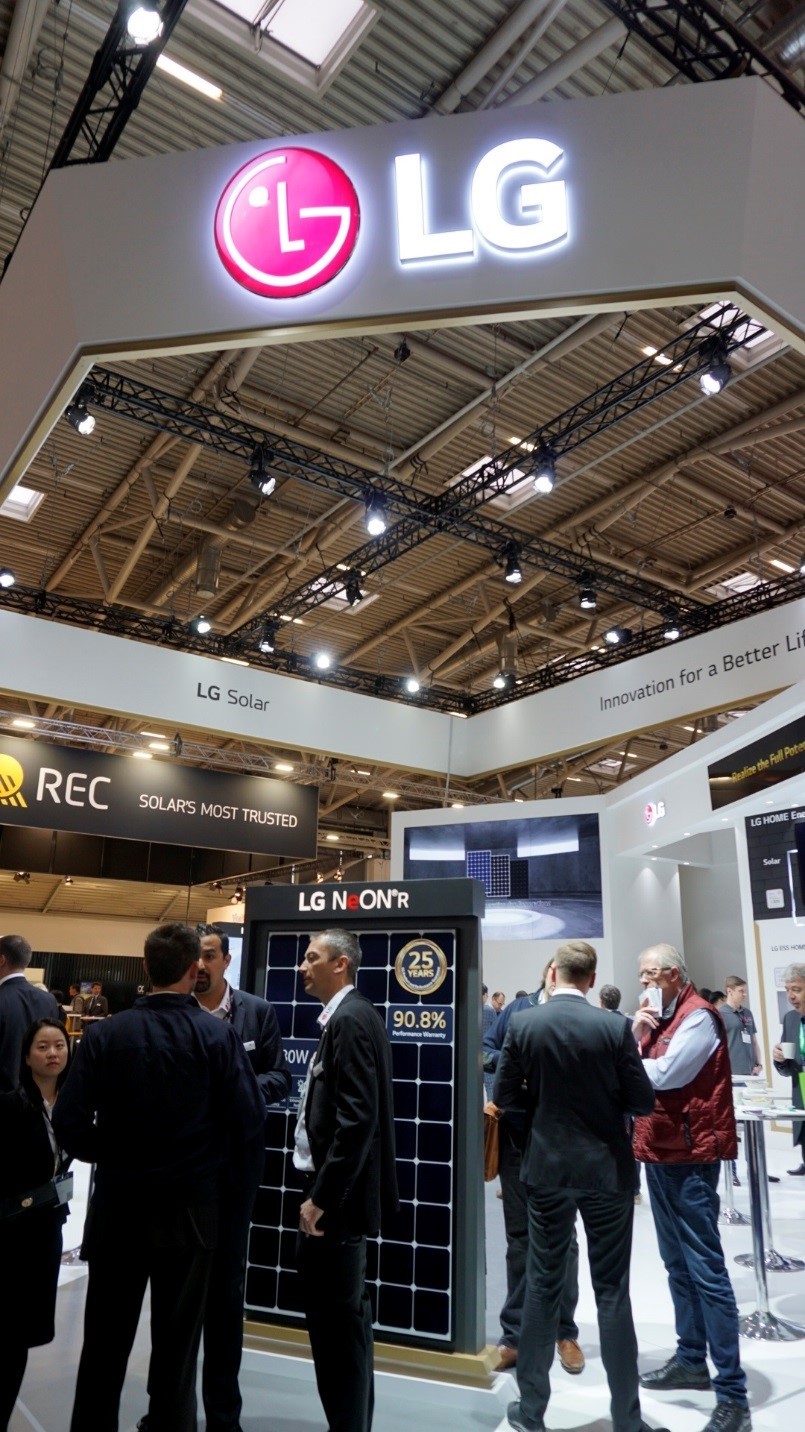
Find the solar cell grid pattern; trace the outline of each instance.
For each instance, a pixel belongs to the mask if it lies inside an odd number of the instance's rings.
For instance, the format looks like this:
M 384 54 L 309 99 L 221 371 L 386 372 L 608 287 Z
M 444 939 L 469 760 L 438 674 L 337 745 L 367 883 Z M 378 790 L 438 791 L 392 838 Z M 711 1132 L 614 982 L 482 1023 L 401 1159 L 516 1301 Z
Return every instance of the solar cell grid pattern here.
M 454 1043 L 392 1042 L 393 1086 L 400 1210 L 395 1219 L 385 1219 L 381 1237 L 367 1241 L 367 1282 L 376 1330 L 401 1340 L 450 1340 L 453 1326 L 452 1200 L 454 1144 Z M 296 1112 L 277 1108 L 268 1111 L 264 1182 L 257 1196 L 250 1236 L 245 1299 L 247 1317 L 303 1320 L 295 1265 L 298 1217 L 302 1194 L 292 1160 Z M 388 1005 L 455 1006 L 455 931 L 411 928 L 400 931 L 373 930 L 359 933 L 362 955 L 357 988 L 374 1002 L 385 1023 Z M 320 1004 L 305 994 L 297 971 L 311 936 L 296 932 L 270 932 L 268 942 L 266 996 L 275 1006 L 288 1059 L 297 1048 L 311 1050 L 318 1041 Z M 448 966 L 445 980 L 433 997 L 420 998 L 401 987 L 394 974 L 395 956 L 416 937 L 434 940 L 444 951 Z
M 476 850 L 466 852 L 466 871 L 467 877 L 477 879 L 483 882 L 484 890 L 486 895 L 491 894 L 491 864 L 492 858 L 490 850 Z

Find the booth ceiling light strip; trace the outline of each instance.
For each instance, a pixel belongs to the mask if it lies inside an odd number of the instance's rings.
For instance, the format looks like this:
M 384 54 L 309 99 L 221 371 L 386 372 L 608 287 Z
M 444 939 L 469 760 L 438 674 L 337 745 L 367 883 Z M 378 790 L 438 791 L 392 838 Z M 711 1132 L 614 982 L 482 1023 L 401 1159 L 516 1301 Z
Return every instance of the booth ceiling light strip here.
M 17 585 L 0 593 L 0 606 L 62 622 L 206 656 L 238 653 L 243 648 L 242 633 L 237 637 L 199 639 L 191 628 L 177 619 L 154 619 L 132 611 Z M 447 714 L 467 717 L 629 660 L 657 649 L 667 649 L 666 621 L 632 634 L 628 643 L 603 647 L 551 662 L 533 672 L 521 672 L 516 686 L 464 696 L 436 686 L 422 686 L 416 702 Z M 789 603 L 805 596 L 805 574 L 799 573 L 759 584 L 726 600 L 699 607 L 680 616 L 680 641 Z M 338 665 L 325 672 L 318 671 L 311 660 L 291 652 L 275 651 L 268 660 L 249 647 L 251 666 L 385 699 L 403 700 L 400 678 Z
M 658 54 L 692 82 L 703 82 L 745 75 L 758 75 L 770 82 L 795 109 L 805 112 L 805 91 L 792 76 L 756 44 L 728 17 L 725 5 L 704 0 L 624 0 L 601 0 L 605 7 Z

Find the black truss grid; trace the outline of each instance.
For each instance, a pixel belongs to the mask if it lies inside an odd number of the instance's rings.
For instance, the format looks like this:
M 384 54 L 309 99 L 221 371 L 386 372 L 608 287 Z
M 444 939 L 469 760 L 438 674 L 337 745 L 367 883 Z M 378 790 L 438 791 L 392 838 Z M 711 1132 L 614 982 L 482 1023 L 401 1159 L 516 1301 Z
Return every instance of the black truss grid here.
M 137 49 L 127 33 L 127 17 L 121 4 L 117 10 L 102 44 L 93 59 L 89 74 L 53 156 L 49 169 L 59 169 L 73 164 L 103 162 L 109 158 L 128 121 L 138 105 L 145 86 L 185 7 L 187 0 L 167 0 L 162 9 L 163 28 L 159 37 L 149 45 Z
M 634 634 L 627 644 L 569 656 L 518 676 L 517 685 L 502 693 L 494 690 L 465 696 L 438 686 L 423 686 L 415 698 L 404 697 L 402 679 L 339 666 L 321 673 L 308 658 L 278 649 L 269 657 L 262 655 L 239 634 L 237 638 L 201 636 L 181 620 L 150 618 L 122 607 L 112 607 L 17 585 L 0 593 L 0 608 L 32 615 L 207 656 L 235 655 L 248 659 L 251 666 L 385 699 L 404 700 L 449 714 L 466 717 L 565 683 L 603 668 L 622 664 L 637 656 L 667 647 L 663 622 Z M 731 624 L 759 612 L 780 607 L 805 597 L 805 575 L 796 574 L 760 584 L 725 600 L 696 608 L 680 619 L 680 648 L 688 638 Z
M 726 16 L 724 5 L 704 0 L 618 0 L 601 0 L 607 9 L 623 21 L 625 25 L 682 74 L 694 82 L 724 79 L 745 75 L 758 75 L 769 81 L 789 104 L 801 112 L 805 110 L 805 92 L 792 76 L 754 43 Z
M 366 576 L 386 566 L 430 536 L 447 533 L 480 545 L 500 558 L 518 534 L 509 525 L 479 513 L 479 508 L 522 482 L 529 456 L 524 444 L 509 447 L 499 457 L 439 495 L 423 495 L 393 478 L 320 453 L 309 445 L 256 428 L 235 417 L 152 388 L 105 369 L 95 369 L 86 395 L 90 404 L 124 417 L 205 445 L 248 463 L 258 443 L 277 478 L 293 477 L 336 494 L 363 501 L 371 492 L 383 492 L 389 516 L 399 518 L 381 538 L 370 541 L 295 589 L 281 595 L 282 614 L 293 617 L 312 611 L 345 589 L 344 567 Z M 728 304 L 662 349 L 666 364 L 658 364 L 656 355 L 645 358 L 526 438 L 528 446 L 548 445 L 557 456 L 571 451 L 705 370 L 711 362 L 714 333 L 726 354 L 745 346 L 762 332 L 762 326 L 737 313 L 727 323 Z M 661 585 L 597 562 L 596 589 L 639 608 L 663 610 L 669 595 Z M 519 540 L 521 561 L 582 585 L 588 578 L 588 559 L 542 537 Z M 699 604 L 689 597 L 679 604 L 684 610 Z M 256 622 L 243 630 L 254 631 Z

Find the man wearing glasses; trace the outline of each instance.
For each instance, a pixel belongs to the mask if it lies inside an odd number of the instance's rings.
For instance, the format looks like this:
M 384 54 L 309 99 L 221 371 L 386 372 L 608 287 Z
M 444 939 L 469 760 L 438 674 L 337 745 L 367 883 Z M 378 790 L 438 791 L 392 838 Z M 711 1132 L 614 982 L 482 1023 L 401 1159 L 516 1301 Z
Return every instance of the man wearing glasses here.
M 689 982 L 683 958 L 671 945 L 659 944 L 646 949 L 640 957 L 639 972 L 644 993 L 633 1023 L 634 1034 L 656 1097 L 654 1113 L 636 1120 L 633 1153 L 645 1165 L 659 1248 L 668 1273 L 678 1340 L 677 1351 L 665 1365 L 641 1376 L 641 1386 L 654 1391 L 715 1388 L 716 1406 L 704 1432 L 751 1432 L 745 1377 L 740 1361 L 737 1305 L 726 1267 L 718 1226 L 718 1181 L 721 1161 L 734 1159 L 737 1149 L 729 1057 L 725 1029 L 719 1017 Z M 706 1359 L 708 1351 L 716 1370 L 712 1383 Z

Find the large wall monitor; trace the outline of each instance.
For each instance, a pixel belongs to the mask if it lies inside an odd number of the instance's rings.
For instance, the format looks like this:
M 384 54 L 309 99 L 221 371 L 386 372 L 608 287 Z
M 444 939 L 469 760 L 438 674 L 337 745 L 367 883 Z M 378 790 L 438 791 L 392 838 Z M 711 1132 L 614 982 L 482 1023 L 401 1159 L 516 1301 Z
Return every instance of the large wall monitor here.
M 482 933 L 485 941 L 595 938 L 603 935 L 602 882 L 598 815 L 586 814 L 410 826 L 404 831 L 403 876 L 415 880 L 465 876 L 482 881 L 487 899 Z

